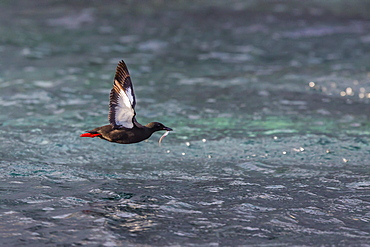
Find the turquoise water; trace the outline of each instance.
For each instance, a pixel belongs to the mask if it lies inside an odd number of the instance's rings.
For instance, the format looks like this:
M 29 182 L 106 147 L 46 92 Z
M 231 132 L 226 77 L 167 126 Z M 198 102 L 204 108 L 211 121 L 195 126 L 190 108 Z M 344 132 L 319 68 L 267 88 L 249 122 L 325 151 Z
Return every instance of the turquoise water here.
M 341 1 L 314 2 L 309 5 L 292 1 L 232 1 L 226 4 L 221 1 L 155 1 L 129 3 L 84 1 L 66 3 L 57 1 L 1 1 L 0 52 L 0 168 L 0 246 L 223 246 L 319 246 L 367 246 L 370 240 L 369 116 L 370 90 L 370 28 L 367 1 L 354 1 L 349 5 Z M 138 122 L 145 124 L 152 121 L 159 121 L 174 129 L 159 146 L 160 133 L 154 134 L 147 142 L 131 145 L 119 145 L 96 139 L 78 138 L 83 131 L 107 124 L 109 94 L 117 62 L 122 59 L 128 64 L 136 94 Z

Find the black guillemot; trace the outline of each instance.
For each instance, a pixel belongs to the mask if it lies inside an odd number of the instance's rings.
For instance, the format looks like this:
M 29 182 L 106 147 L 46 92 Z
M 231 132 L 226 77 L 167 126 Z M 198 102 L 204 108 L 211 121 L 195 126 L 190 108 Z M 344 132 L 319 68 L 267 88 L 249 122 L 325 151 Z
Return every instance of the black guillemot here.
M 80 137 L 90 137 L 92 138 L 97 137 L 112 142 L 123 144 L 137 143 L 147 139 L 155 132 L 158 131 L 164 130 L 167 132 L 160 138 L 159 143 L 168 133 L 168 131 L 172 131 L 172 129 L 163 125 L 162 123 L 156 122 L 152 122 L 145 125 L 138 123 L 135 117 L 136 113 L 134 109 L 136 104 L 136 100 L 129 72 L 126 65 L 123 60 L 118 63 L 114 80 L 113 87 L 110 93 L 109 113 L 108 117 L 110 124 L 99 127 L 80 135 Z

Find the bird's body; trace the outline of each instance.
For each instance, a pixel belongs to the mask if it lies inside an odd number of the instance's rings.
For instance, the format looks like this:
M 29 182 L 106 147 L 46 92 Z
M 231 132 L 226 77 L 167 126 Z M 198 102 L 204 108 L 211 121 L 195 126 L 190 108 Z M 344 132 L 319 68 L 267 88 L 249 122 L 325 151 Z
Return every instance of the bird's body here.
M 114 128 L 111 124 L 105 125 L 91 130 L 86 133 L 81 135 L 83 137 L 98 137 L 105 140 L 121 144 L 128 144 L 140 142 L 149 138 L 155 131 L 164 130 L 163 128 L 157 129 L 145 126 L 139 127 L 135 126 L 131 129 L 123 128 Z
M 110 101 L 109 116 L 108 116 L 110 124 L 95 128 L 79 136 L 84 137 L 98 137 L 105 140 L 121 144 L 126 144 L 137 143 L 147 139 L 155 132 L 163 130 L 172 131 L 172 129 L 158 122 L 152 122 L 144 126 L 138 123 L 135 117 L 136 113 L 134 109 L 136 102 L 134 91 L 127 67 L 123 61 L 120 61 L 117 67 L 116 74 L 114 80 L 113 87 L 110 94 Z

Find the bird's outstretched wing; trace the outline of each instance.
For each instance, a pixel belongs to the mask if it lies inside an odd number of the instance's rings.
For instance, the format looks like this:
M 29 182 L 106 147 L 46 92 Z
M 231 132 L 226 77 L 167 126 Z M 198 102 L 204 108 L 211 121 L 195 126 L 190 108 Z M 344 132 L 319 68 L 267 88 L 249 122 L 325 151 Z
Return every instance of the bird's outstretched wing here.
M 129 72 L 126 65 L 123 60 L 118 63 L 114 80 L 113 87 L 110 93 L 110 103 L 109 116 L 108 116 L 110 124 L 115 128 L 123 128 L 121 127 L 129 128 L 133 128 L 135 119 L 134 118 L 136 114 L 134 108 L 136 103 L 135 96 L 132 84 L 130 77 Z

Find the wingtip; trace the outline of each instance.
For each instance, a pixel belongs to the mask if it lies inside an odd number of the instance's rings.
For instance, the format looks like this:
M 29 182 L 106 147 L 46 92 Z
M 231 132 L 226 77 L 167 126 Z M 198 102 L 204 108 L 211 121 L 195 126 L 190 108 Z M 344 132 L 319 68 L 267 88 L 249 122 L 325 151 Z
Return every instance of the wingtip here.
M 118 62 L 117 69 L 120 68 L 127 68 L 127 66 L 125 62 L 123 61 L 125 60 L 121 60 Z
M 120 60 L 118 64 L 116 70 L 115 78 L 114 79 L 121 83 L 123 83 L 126 78 L 130 77 L 130 75 L 127 66 L 124 61 L 125 60 Z

